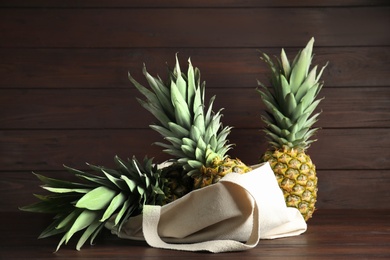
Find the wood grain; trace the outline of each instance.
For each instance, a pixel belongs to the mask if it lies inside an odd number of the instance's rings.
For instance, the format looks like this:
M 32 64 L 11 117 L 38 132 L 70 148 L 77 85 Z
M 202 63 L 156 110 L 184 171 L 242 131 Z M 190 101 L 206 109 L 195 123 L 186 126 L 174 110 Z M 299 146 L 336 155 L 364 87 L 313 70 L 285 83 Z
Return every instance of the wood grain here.
M 134 78 L 143 82 L 142 68 L 144 63 L 152 76 L 160 75 L 164 80 L 167 76 L 166 69 L 166 62 L 171 67 L 175 64 L 174 56 L 177 51 L 183 68 L 187 68 L 187 58 L 191 58 L 193 65 L 200 69 L 202 77 L 208 88 L 256 88 L 258 80 L 264 83 L 268 83 L 269 68 L 259 59 L 260 55 L 259 50 L 263 51 L 272 56 L 280 54 L 280 48 L 174 48 L 132 48 L 118 49 L 114 48 L 96 49 L 85 48 L 67 49 L 60 48 L 16 49 L 0 48 L 1 65 L 0 70 L 1 79 L 0 84 L 0 89 L 5 88 L 64 88 L 68 89 L 79 88 L 129 88 L 127 73 L 131 72 Z M 389 69 L 390 51 L 389 46 L 375 47 L 320 47 L 315 44 L 313 65 L 322 66 L 329 62 L 322 78 L 326 87 L 390 87 Z M 289 46 L 287 41 L 284 46 L 288 56 L 291 60 L 299 50 Z
M 132 85 L 127 89 L 8 89 L 2 90 L 3 94 L 0 98 L 0 125 L 2 129 L 81 129 L 90 128 L 94 129 L 141 128 L 147 128 L 156 121 L 149 112 L 142 108 L 135 98 L 144 98 Z M 340 128 L 363 127 L 368 128 L 390 127 L 390 93 L 389 88 L 374 87 L 366 88 L 356 87 L 352 92 L 350 88 L 324 88 L 319 96 L 325 98 L 320 104 L 316 112 L 323 111 L 317 126 L 324 128 Z M 255 89 L 228 89 L 208 89 L 207 97 L 216 96 L 214 111 L 224 108 L 222 123 L 238 128 L 254 128 L 261 129 L 264 125 L 260 118 L 264 114 L 265 107 Z
M 8 238 L 0 241 L 1 250 L 0 255 L 3 259 L 82 259 L 184 259 L 192 260 L 203 259 L 275 259 L 353 259 L 388 259 L 390 255 L 390 229 L 389 222 L 390 210 L 323 210 L 315 212 L 314 217 L 308 223 L 308 230 L 303 234 L 299 236 L 270 240 L 260 240 L 258 246 L 247 251 L 213 254 L 202 252 L 190 252 L 158 249 L 150 247 L 144 242 L 120 239 L 106 232 L 104 236 L 99 238 L 93 246 L 85 245 L 80 252 L 75 250 L 75 241 L 71 241 L 68 245 L 63 246 L 58 253 L 52 254 L 60 238 L 56 237 L 37 240 L 37 235 L 51 222 L 47 216 L 24 213 L 10 213 L 0 214 L 0 222 L 9 224 L 0 226 L 0 232 Z
M 268 8 L 243 8 L 232 9 L 218 8 L 214 9 L 206 8 L 173 8 L 151 9 L 128 8 L 120 9 L 44 9 L 0 9 L 0 29 L 2 36 L 0 47 L 32 47 L 101 48 L 106 47 L 115 48 L 141 47 L 145 48 L 156 47 L 185 47 L 189 48 L 202 47 L 281 47 L 290 46 L 301 47 L 311 35 L 316 37 L 318 46 L 374 46 L 390 44 L 390 36 L 387 29 L 390 24 L 389 6 L 359 8 L 352 6 L 348 8 L 284 8 L 280 9 Z
M 389 170 L 358 170 L 331 170 L 319 171 L 317 172 L 319 184 L 318 196 L 316 206 L 317 208 L 340 209 L 349 209 L 360 208 L 371 209 L 388 208 L 388 200 L 390 193 L 388 186 L 390 183 Z M 358 195 L 359 200 L 355 199 Z
M 390 62 L 389 5 L 385 0 L 265 1 L 239 1 L 235 0 L 143 1 L 103 0 L 91 1 L 5 0 L 0 2 L 0 184 L 1 212 L 17 211 L 17 207 L 33 198 L 31 194 L 40 190 L 39 184 L 30 171 L 36 171 L 65 177 L 62 164 L 86 170 L 85 162 L 113 166 L 113 155 L 141 158 L 145 155 L 155 156 L 158 162 L 168 158 L 159 147 L 150 144 L 161 139 L 147 126 L 155 120 L 137 104 L 135 98 L 140 96 L 130 84 L 127 78 L 128 71 L 143 84 L 142 66 L 144 62 L 151 74 L 166 77 L 165 64 L 173 65 L 176 51 L 184 69 L 188 56 L 202 72 L 202 79 L 207 82 L 207 96 L 217 95 L 214 110 L 224 107 L 223 124 L 235 126 L 229 139 L 235 145 L 229 153 L 232 157 L 238 157 L 248 164 L 254 164 L 267 147 L 260 116 L 265 110 L 256 91 L 256 79 L 268 83 L 269 70 L 259 59 L 259 50 L 277 56 L 283 47 L 291 59 L 312 35 L 316 38 L 314 64 L 330 63 L 321 78 L 326 82 L 320 95 L 325 97 L 317 110 L 324 110 L 316 126 L 323 128 L 314 136 L 318 139 L 308 151 L 317 166 L 320 181 L 318 207 L 324 209 L 358 209 L 389 208 L 390 144 Z M 321 256 L 324 260 L 348 257 L 348 250 L 355 250 L 352 255 L 372 256 L 377 249 L 380 256 L 386 256 L 380 245 L 354 246 L 338 239 L 331 231 L 333 242 L 314 237 L 302 254 Z M 293 242 L 302 249 L 308 239 Z M 162 251 L 142 251 L 138 254 L 154 255 Z M 288 252 L 273 252 L 265 255 L 285 256 Z M 356 237 L 355 244 L 362 245 L 365 241 Z M 271 244 L 271 249 L 280 248 L 283 244 Z M 324 242 L 322 247 L 312 241 Z M 366 236 L 376 237 L 368 232 Z
M 174 0 L 167 1 L 151 0 L 146 1 L 140 0 L 135 0 L 131 1 L 123 0 L 113 0 L 109 1 L 103 0 L 87 0 L 81 1 L 73 0 L 69 0 L 65 2 L 56 0 L 38 0 L 34 1 L 24 0 L 4 0 L 0 2 L 0 6 L 9 7 L 60 7 L 64 8 L 75 7 L 97 7 L 101 8 L 116 7 L 147 7 L 152 8 L 173 7 L 185 7 L 189 8 L 196 7 L 216 7 L 220 8 L 235 7 L 296 7 L 319 6 L 373 6 L 387 4 L 387 0 L 346 0 L 342 1 L 334 0 L 312 1 L 311 0 L 289 1 L 278 0 L 270 1 L 246 0 L 247 1 L 227 0 L 216 0 L 212 1 L 204 0 L 186 0 L 188 1 Z

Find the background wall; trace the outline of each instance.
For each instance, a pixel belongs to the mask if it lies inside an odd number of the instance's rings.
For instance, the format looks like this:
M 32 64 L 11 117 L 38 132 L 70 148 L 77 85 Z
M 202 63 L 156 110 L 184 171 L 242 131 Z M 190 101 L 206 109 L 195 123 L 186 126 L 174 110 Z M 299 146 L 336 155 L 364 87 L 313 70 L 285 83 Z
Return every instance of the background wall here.
M 236 145 L 229 155 L 238 157 L 248 164 L 254 164 L 267 147 L 260 118 L 264 108 L 256 91 L 257 81 L 267 82 L 268 68 L 260 60 L 258 50 L 277 56 L 283 46 L 291 59 L 313 35 L 316 39 L 314 64 L 330 62 L 322 78 L 326 82 L 321 94 L 325 97 L 319 107 L 323 112 L 317 125 L 322 128 L 317 135 L 318 140 L 308 151 L 318 168 L 319 184 L 318 208 L 390 208 L 390 6 L 386 0 L 262 1 L 255 0 L 239 1 L 232 0 L 148 1 L 100 0 L 94 1 L 2 0 L 0 6 L 0 211 L 18 211 L 17 207 L 34 202 L 33 193 L 40 193 L 39 182 L 31 172 L 62 178 L 68 178 L 61 164 L 86 170 L 85 162 L 113 167 L 113 157 L 152 156 L 161 161 L 167 158 L 152 142 L 160 140 L 159 136 L 147 127 L 154 119 L 134 100 L 139 94 L 126 78 L 129 70 L 136 79 L 144 82 L 141 71 L 144 61 L 151 74 L 166 77 L 166 62 L 172 66 L 177 51 L 184 69 L 189 56 L 195 66 L 199 67 L 206 82 L 208 96 L 217 95 L 215 109 L 225 107 L 223 124 L 235 126 L 229 140 Z

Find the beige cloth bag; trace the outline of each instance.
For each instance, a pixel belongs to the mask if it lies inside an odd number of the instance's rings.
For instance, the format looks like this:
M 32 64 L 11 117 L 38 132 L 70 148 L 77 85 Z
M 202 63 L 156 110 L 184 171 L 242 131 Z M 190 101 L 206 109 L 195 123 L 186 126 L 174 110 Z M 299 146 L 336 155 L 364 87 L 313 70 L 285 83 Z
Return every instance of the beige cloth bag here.
M 193 191 L 185 196 L 165 206 L 156 206 L 146 205 L 142 215 L 130 218 L 118 234 L 111 220 L 105 226 L 121 238 L 144 240 L 152 247 L 178 250 L 220 252 L 247 250 L 256 246 L 260 239 L 271 239 L 298 235 L 306 231 L 307 225 L 299 211 L 294 208 L 287 208 L 283 196 L 273 172 L 268 163 L 254 166 L 254 170 L 245 174 L 232 173 L 227 175 L 217 183 L 201 189 Z

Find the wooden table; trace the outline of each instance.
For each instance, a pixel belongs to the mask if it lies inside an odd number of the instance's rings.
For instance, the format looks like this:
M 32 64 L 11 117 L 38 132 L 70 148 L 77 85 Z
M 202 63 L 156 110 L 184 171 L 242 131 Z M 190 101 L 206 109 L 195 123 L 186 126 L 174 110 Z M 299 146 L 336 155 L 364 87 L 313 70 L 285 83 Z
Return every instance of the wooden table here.
M 343 259 L 390 259 L 390 209 L 388 210 L 318 210 L 308 224 L 308 231 L 300 236 L 271 240 L 261 240 L 256 248 L 247 251 L 215 254 L 203 252 L 186 252 L 151 248 L 146 243 L 120 239 L 108 233 L 107 235 L 97 240 L 94 246 L 85 245 L 80 252 L 74 249 L 75 244 L 71 243 L 61 248 L 59 252 L 53 253 L 58 241 L 58 237 L 38 240 L 37 236 L 51 220 L 44 215 L 21 212 L 4 213 L 0 214 L 1 225 L 0 260 L 13 259 L 167 259 L 171 260 L 178 259 L 238 259 L 242 260 L 249 259 Z

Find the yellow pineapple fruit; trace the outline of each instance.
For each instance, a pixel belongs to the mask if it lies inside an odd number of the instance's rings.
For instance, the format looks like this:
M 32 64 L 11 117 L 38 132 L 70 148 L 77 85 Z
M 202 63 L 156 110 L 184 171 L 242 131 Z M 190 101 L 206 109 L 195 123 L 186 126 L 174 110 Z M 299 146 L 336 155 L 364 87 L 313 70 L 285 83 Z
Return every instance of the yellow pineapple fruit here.
M 271 84 L 270 89 L 259 81 L 258 83 L 261 87 L 258 91 L 266 107 L 266 114 L 261 118 L 266 125 L 264 130 L 269 140 L 270 147 L 261 158 L 261 162 L 269 162 L 276 176 L 280 187 L 283 191 L 287 206 L 299 208 L 306 221 L 312 217 L 317 199 L 317 183 L 316 168 L 306 151 L 315 140 L 311 138 L 319 128 L 312 128 L 321 112 L 312 114 L 322 99 L 316 99 L 323 85 L 319 80 L 326 65 L 325 64 L 317 75 L 317 65 L 310 69 L 314 39 L 313 37 L 303 50 L 299 51 L 291 64 L 282 48 L 281 57 L 276 63 L 266 54 L 262 53 L 261 59 L 267 63 L 271 70 Z

